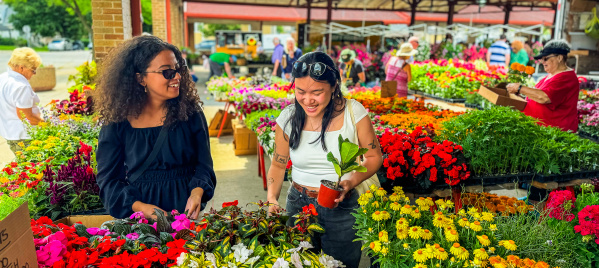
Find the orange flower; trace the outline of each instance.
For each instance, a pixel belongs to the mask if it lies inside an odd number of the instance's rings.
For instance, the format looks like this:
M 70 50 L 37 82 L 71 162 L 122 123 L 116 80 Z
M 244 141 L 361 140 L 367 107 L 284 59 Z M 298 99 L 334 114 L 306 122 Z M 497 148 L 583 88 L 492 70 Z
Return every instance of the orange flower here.
M 511 64 L 510 69 L 514 70 L 518 70 L 519 68 L 519 66 L 520 64 L 516 62 L 515 62 Z
M 531 66 L 527 66 L 525 69 L 525 72 L 529 75 L 530 75 L 534 74 L 535 70 L 535 68 Z
M 520 64 L 518 67 L 518 71 L 523 72 L 525 72 L 526 68 L 526 66 Z

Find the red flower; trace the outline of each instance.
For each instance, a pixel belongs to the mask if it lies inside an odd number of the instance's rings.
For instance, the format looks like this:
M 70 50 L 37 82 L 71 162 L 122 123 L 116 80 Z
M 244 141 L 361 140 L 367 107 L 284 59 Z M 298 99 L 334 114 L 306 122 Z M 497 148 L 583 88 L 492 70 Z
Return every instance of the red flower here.
M 78 152 L 81 153 L 86 154 L 84 155 L 89 156 L 93 149 L 91 146 L 86 144 L 81 141 L 79 142 L 81 147 Z
M 309 204 L 311 205 L 305 206 L 302 209 L 304 214 L 309 215 L 317 216 L 318 214 L 316 210 L 314 205 L 313 204 Z
M 223 208 L 231 206 L 237 206 L 238 204 L 238 200 L 236 200 L 232 202 L 224 202 L 222 205 Z
M 70 255 L 67 262 L 66 268 L 81 268 L 86 267 L 88 263 L 88 259 L 87 255 L 85 251 L 74 251 L 67 254 Z
M 87 166 L 86 171 L 87 174 L 89 175 L 93 174 L 93 169 L 89 166 Z
M 15 168 L 19 165 L 15 162 L 11 162 L 10 165 L 12 168 Z
M 292 162 L 293 161 L 289 160 L 286 166 L 286 169 L 288 169 L 292 167 Z

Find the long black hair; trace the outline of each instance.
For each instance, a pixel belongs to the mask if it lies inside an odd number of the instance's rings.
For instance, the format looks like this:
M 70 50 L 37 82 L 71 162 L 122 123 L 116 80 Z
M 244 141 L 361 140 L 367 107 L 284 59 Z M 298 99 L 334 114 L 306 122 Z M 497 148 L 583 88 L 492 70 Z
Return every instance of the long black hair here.
M 325 140 L 326 132 L 333 118 L 339 115 L 345 109 L 344 100 L 340 88 L 341 80 L 340 73 L 333 59 L 327 54 L 323 52 L 312 52 L 304 55 L 298 59 L 292 71 L 293 79 L 309 76 L 316 81 L 323 81 L 328 83 L 333 88 L 332 99 L 326 107 L 325 106 L 320 136 L 310 144 L 320 141 L 324 151 L 327 151 Z M 300 143 L 301 134 L 305 124 L 306 117 L 306 113 L 299 103 L 296 97 L 292 115 L 286 125 L 291 123 L 291 133 L 289 137 L 289 145 L 291 149 L 297 149 Z M 322 75 L 316 78 L 310 74 L 310 67 L 305 72 L 301 70 L 302 63 L 308 66 L 316 62 L 320 62 L 328 66 Z M 338 111 L 335 107 L 341 107 Z

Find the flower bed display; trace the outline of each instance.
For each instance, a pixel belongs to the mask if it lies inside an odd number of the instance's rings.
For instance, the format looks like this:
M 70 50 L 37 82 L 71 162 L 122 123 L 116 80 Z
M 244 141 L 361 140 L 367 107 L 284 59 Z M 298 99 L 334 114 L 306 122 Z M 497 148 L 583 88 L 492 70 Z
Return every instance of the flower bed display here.
M 500 237 L 496 235 L 497 227 L 494 214 L 472 208 L 467 211 L 461 209 L 458 214 L 451 213 L 454 204 L 450 201 L 426 199 L 422 198 L 415 200 L 415 205 L 411 205 L 410 199 L 405 196 L 401 187 L 396 187 L 391 195 L 387 195 L 386 190 L 373 188 L 358 199 L 360 206 L 357 210 L 355 227 L 359 239 L 368 245 L 368 254 L 382 267 L 395 267 L 400 263 L 407 267 L 485 267 L 498 265 L 509 262 L 525 262 L 534 266 L 517 265 L 516 267 L 550 267 L 547 263 L 528 259 L 521 260 L 511 254 L 520 247 L 509 237 Z
M 248 127 L 257 134 L 259 142 L 264 148 L 267 155 L 273 155 L 274 149 L 275 128 L 276 124 L 276 118 L 280 115 L 281 110 L 267 109 L 269 110 L 265 110 L 257 112 L 253 112 L 247 115 L 245 122 Z
M 578 109 L 580 122 L 579 125 L 579 132 L 584 135 L 588 136 L 596 141 L 599 141 L 599 89 L 591 91 L 581 91 L 580 97 L 578 103 Z
M 238 112 L 242 117 L 246 117 L 250 113 L 264 110 L 273 109 L 282 110 L 293 103 L 293 99 L 277 99 L 263 96 L 254 92 L 245 94 L 243 99 L 234 103 Z
M 76 263 L 80 268 L 89 265 L 104 267 L 155 267 L 235 267 L 245 265 L 249 267 L 262 267 L 288 264 L 300 264 L 295 267 L 342 267 L 341 263 L 324 254 L 317 254 L 310 252 L 310 234 L 324 231 L 314 220 L 317 214 L 307 207 L 300 213 L 294 216 L 296 225 L 292 227 L 285 226 L 285 219 L 278 215 L 267 216 L 267 203 L 258 202 L 258 211 L 241 211 L 236 201 L 223 204 L 223 209 L 219 211 L 211 210 L 196 221 L 189 220 L 186 215 L 173 211 L 165 215 L 158 212 L 156 221 L 144 217 L 142 213 L 134 213 L 129 219 L 119 219 L 106 222 L 100 227 L 87 227 L 81 224 L 69 226 L 61 223 L 56 224 L 46 217 L 31 221 L 40 267 L 63 267 Z

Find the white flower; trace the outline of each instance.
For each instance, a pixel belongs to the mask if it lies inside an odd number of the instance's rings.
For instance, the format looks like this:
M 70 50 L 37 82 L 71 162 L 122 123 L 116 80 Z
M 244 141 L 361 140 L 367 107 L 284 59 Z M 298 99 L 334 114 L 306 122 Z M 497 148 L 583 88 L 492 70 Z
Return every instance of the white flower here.
M 212 265 L 213 268 L 217 268 L 216 265 L 216 258 L 214 254 L 212 253 L 206 253 L 206 260 L 210 261 Z
M 314 248 L 309 242 L 305 241 L 301 241 L 299 245 L 299 247 L 303 248 L 304 249 L 310 249 Z
M 276 262 L 273 264 L 272 268 L 289 268 L 289 263 L 282 258 L 278 258 Z
M 240 263 L 244 263 L 249 257 L 253 252 L 253 250 L 250 250 L 245 247 L 242 243 L 240 243 L 230 248 L 234 250 L 234 257 L 236 261 Z
M 194 260 L 190 260 L 189 264 L 188 265 L 189 267 L 194 268 L 199 268 L 199 264 L 195 261 Z
M 186 258 L 186 253 L 181 253 L 181 254 L 177 259 L 177 265 L 183 265 Z
M 336 260 L 332 257 L 325 254 L 324 254 L 319 257 L 319 262 L 327 268 L 333 268 L 342 267 L 346 267 L 341 262 Z
M 300 247 L 290 249 L 285 252 L 289 253 L 295 253 L 301 250 L 302 249 L 301 245 Z
M 308 260 L 304 260 L 304 265 L 309 266 L 311 266 L 311 262 Z
M 228 264 L 229 266 L 227 267 L 232 268 L 239 268 L 233 263 L 229 262 Z
M 291 256 L 291 261 L 295 267 L 296 268 L 303 268 L 302 262 L 301 262 L 299 254 L 296 252 L 294 252 Z

